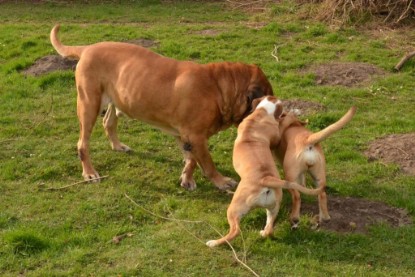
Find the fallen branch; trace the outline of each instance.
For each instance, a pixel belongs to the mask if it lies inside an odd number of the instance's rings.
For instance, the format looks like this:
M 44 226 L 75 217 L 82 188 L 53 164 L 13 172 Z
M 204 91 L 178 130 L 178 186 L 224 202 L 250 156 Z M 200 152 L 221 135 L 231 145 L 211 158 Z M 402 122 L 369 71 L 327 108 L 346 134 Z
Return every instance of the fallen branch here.
M 399 71 L 402 67 L 404 64 L 405 63 L 414 56 L 415 56 L 415 51 L 414 51 L 412 52 L 411 52 L 403 57 L 395 67 L 394 67 L 396 71 Z
M 90 182 L 92 181 L 99 180 L 109 177 L 109 175 L 105 175 L 107 176 L 103 176 L 87 180 L 81 181 L 68 185 L 60 187 L 55 188 L 53 187 L 48 188 L 45 190 L 50 190 L 52 191 L 56 190 L 60 190 L 68 188 L 79 184 Z
M 141 209 L 146 212 L 158 218 L 160 218 L 168 221 L 172 221 L 177 223 L 188 233 L 194 237 L 199 241 L 205 245 L 206 245 L 205 242 L 193 234 L 188 230 L 181 224 L 179 224 L 183 222 L 190 223 L 205 223 L 220 236 L 223 237 L 223 235 L 215 228 L 212 225 L 205 221 L 183 220 L 174 218 L 170 218 L 159 215 L 141 206 L 136 202 L 128 195 L 125 192 L 125 197 L 130 200 L 133 204 Z M 259 275 L 254 271 L 245 263 L 241 260 L 239 258 L 235 250 L 231 244 L 229 243 L 231 242 L 226 241 L 226 242 L 231 249 L 233 253 L 234 257 L 238 263 L 239 263 L 253 274 L 254 276 L 259 277 Z
M 133 233 L 127 233 L 123 234 L 113 237 L 112 242 L 116 244 L 118 244 L 125 238 L 134 236 L 133 235 Z

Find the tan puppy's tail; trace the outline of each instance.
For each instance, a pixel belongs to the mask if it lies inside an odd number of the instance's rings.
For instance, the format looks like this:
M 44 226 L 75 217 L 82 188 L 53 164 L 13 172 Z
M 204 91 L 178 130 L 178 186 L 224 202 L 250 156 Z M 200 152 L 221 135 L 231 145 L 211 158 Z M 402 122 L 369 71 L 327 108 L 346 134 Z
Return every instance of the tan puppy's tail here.
M 356 107 L 351 107 L 345 115 L 336 122 L 330 125 L 324 129 L 316 133 L 311 134 L 308 138 L 306 142 L 306 143 L 310 145 L 314 145 L 322 141 L 345 126 L 348 122 L 350 122 L 354 115 L 356 111 Z
M 282 180 L 276 177 L 268 176 L 270 177 L 266 177 L 261 180 L 261 185 L 265 187 L 274 188 L 290 189 L 294 189 L 299 191 L 305 194 L 312 195 L 318 195 L 323 191 L 325 190 L 325 187 L 321 187 L 314 189 L 310 189 L 300 185 L 299 184 Z
M 73 58 L 79 60 L 83 51 L 86 47 L 87 46 L 68 46 L 64 45 L 58 40 L 57 36 L 58 30 L 59 32 L 60 25 L 55 25 L 51 31 L 50 36 L 50 40 L 52 44 L 55 49 L 62 57 L 69 58 Z

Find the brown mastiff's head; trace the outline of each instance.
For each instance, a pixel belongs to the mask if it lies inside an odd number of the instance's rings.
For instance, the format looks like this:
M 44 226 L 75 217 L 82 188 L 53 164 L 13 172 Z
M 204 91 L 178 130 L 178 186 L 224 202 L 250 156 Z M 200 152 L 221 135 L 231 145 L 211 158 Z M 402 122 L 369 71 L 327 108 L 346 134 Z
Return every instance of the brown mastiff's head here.
M 234 113 L 234 124 L 238 124 L 247 116 L 252 112 L 253 108 L 253 103 L 255 99 L 261 98 L 265 96 L 273 96 L 273 90 L 271 85 L 262 70 L 256 65 L 244 65 L 247 67 L 248 75 L 245 80 L 242 80 L 242 82 L 248 81 L 245 85 L 243 90 L 241 90 L 239 94 L 235 100 Z
M 252 104 L 255 99 L 265 96 L 273 96 L 273 91 L 271 85 L 262 70 L 256 65 L 250 65 L 241 63 L 221 62 L 208 64 L 212 77 L 217 81 L 217 85 L 220 92 L 220 99 L 218 105 L 221 115 L 221 129 L 227 128 L 231 125 L 238 125 L 246 116 L 250 114 L 252 108 Z

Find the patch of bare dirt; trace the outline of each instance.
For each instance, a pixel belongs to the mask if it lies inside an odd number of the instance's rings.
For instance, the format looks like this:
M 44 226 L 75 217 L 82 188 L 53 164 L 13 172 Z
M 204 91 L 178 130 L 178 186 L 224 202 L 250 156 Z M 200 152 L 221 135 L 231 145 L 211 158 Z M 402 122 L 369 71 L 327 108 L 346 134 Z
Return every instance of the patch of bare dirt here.
M 331 218 L 330 222 L 321 223 L 319 226 L 320 229 L 332 231 L 340 233 L 357 233 L 366 234 L 369 226 L 379 224 L 386 224 L 392 227 L 400 227 L 406 225 L 412 224 L 412 220 L 405 209 L 398 208 L 389 206 L 384 203 L 357 198 L 348 197 L 328 196 L 328 207 Z M 318 203 L 302 203 L 302 212 L 307 214 L 318 215 Z
M 216 36 L 220 34 L 220 31 L 211 29 L 204 29 L 206 30 L 195 31 L 194 34 L 196 34 L 206 36 Z
M 276 1 L 270 0 L 258 0 L 254 1 L 246 0 L 226 0 L 226 5 L 232 9 L 243 10 L 241 11 L 252 13 L 257 13 L 265 11 L 267 6 L 275 2 Z
M 76 66 L 77 62 L 76 60 L 72 60 L 64 58 L 58 55 L 49 55 L 36 60 L 33 65 L 23 71 L 24 74 L 27 75 L 37 76 L 51 72 L 59 70 L 70 70 L 68 69 L 74 70 Z
M 153 40 L 140 38 L 138 39 L 136 39 L 124 41 L 126 43 L 128 43 L 138 45 L 143 47 L 148 48 L 159 45 L 159 43 Z
M 406 173 L 411 175 L 415 175 L 415 133 L 410 133 L 408 134 L 394 134 L 383 137 L 376 140 L 372 142 L 367 150 L 365 151 L 365 155 L 368 157 L 369 161 L 380 160 L 386 163 L 394 163 L 399 165 L 402 171 Z
M 372 79 L 386 75 L 385 71 L 373 65 L 365 63 L 356 63 L 348 62 L 344 63 L 336 62 L 331 63 L 318 65 L 313 66 L 305 71 L 308 73 L 313 73 L 316 77 L 316 84 L 321 85 L 338 85 L 342 86 L 351 87 L 362 85 L 369 83 Z
M 62 57 L 58 55 L 49 55 L 36 60 L 34 64 L 21 72 L 26 75 L 38 76 L 41 75 L 60 70 L 75 70 L 77 62 L 77 60 L 67 59 Z M 146 39 L 136 39 L 134 40 L 129 40 L 124 42 L 142 46 L 147 48 L 159 45 L 158 43 L 152 40 Z
M 298 100 L 283 100 L 283 105 L 286 112 L 293 112 L 296 114 L 300 116 L 313 114 L 319 112 L 326 110 L 326 108 L 323 104 L 308 101 Z

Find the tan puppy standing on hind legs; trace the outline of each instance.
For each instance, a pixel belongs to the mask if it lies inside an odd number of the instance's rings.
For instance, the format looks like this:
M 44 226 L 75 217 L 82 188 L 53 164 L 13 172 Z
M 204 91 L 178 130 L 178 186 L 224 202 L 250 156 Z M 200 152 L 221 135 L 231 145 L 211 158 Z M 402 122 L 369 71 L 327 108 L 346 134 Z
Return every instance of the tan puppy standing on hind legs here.
M 77 112 L 80 124 L 80 137 L 78 143 L 78 152 L 82 165 L 84 179 L 96 181 L 99 175 L 92 164 L 89 151 L 89 140 L 98 115 L 108 106 L 103 122 L 105 131 L 113 149 L 119 151 L 130 151 L 129 147 L 120 142 L 117 135 L 118 114 L 122 112 L 132 118 L 146 122 L 175 137 L 184 155 L 185 165 L 181 175 L 181 186 L 192 191 L 197 186 L 193 178 L 193 172 L 198 163 L 206 177 L 220 189 L 233 188 L 237 183 L 233 180 L 220 174 L 216 169 L 208 149 L 208 138 L 218 132 L 232 125 L 240 123 L 249 113 L 253 99 L 273 94 L 272 87 L 259 66 L 228 62 L 201 64 L 188 61 L 179 61 L 159 55 L 145 48 L 128 43 L 104 42 L 83 46 L 65 46 L 57 38 L 59 24 L 51 30 L 50 38 L 52 45 L 61 56 L 78 59 L 75 75 L 77 91 Z
M 323 151 L 319 143 L 332 134 L 344 127 L 353 117 L 356 111 L 356 107 L 352 107 L 341 119 L 322 130 L 314 134 L 306 128 L 304 123 L 299 120 L 293 113 L 289 113 L 285 116 L 281 117 L 279 128 L 281 135 L 281 140 L 274 151 L 284 170 L 285 180 L 306 186 L 306 178 L 305 174 L 309 172 L 316 186 L 326 188 L 326 165 Z M 292 197 L 292 209 L 290 219 L 293 228 L 297 228 L 299 221 L 301 204 L 300 193 L 296 190 L 290 190 Z M 319 221 L 326 221 L 330 220 L 327 205 L 327 196 L 324 188 L 319 195 Z
M 253 106 L 258 103 L 254 112 L 244 119 L 238 128 L 238 134 L 236 139 L 233 152 L 233 164 L 236 171 L 239 175 L 241 179 L 230 204 L 227 210 L 227 217 L 230 228 L 229 233 L 223 237 L 217 240 L 211 240 L 206 243 L 210 248 L 233 240 L 240 232 L 240 219 L 253 208 L 258 207 L 266 208 L 267 212 L 266 227 L 259 233 L 264 237 L 272 235 L 274 227 L 274 222 L 279 210 L 282 197 L 282 188 L 289 189 L 297 189 L 304 193 L 315 195 L 319 194 L 325 188 L 309 189 L 294 183 L 281 180 L 271 152 L 270 147 L 279 143 L 280 137 L 279 123 L 278 119 L 282 112 L 282 107 L 280 102 L 275 97 L 269 96 L 263 98 L 260 103 L 259 99 L 255 100 Z

